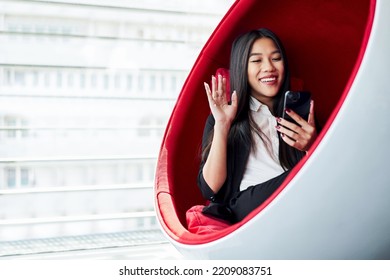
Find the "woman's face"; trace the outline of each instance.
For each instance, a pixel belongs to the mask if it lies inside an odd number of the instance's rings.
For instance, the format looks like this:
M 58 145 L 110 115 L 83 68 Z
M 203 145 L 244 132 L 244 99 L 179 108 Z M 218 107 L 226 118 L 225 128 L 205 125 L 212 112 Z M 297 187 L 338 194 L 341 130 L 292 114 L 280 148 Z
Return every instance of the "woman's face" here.
M 272 109 L 272 100 L 277 94 L 282 84 L 284 77 L 284 65 L 281 53 L 271 38 L 259 38 L 254 42 L 249 56 L 247 74 L 248 72 L 248 79 L 251 90 L 251 95 Z

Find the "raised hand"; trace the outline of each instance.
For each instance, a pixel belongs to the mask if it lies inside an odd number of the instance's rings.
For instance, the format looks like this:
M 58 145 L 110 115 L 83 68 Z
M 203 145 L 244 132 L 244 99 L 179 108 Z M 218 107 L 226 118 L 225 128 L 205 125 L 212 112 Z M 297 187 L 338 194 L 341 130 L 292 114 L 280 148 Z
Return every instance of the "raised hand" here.
M 204 84 L 208 99 L 209 105 L 215 121 L 213 132 L 213 138 L 208 156 L 203 168 L 203 177 L 214 193 L 217 193 L 223 185 L 227 177 L 227 148 L 228 136 L 230 128 L 237 111 L 237 97 L 235 92 L 233 92 L 230 105 L 226 97 L 226 79 L 219 75 L 217 84 L 216 77 L 212 76 L 212 83 L 211 88 L 206 82 Z
M 220 75 L 218 75 L 218 83 L 216 77 L 212 75 L 212 83 L 211 87 L 206 83 L 204 83 L 205 88 L 210 108 L 216 122 L 216 124 L 219 123 L 225 124 L 230 126 L 236 114 L 237 110 L 237 98 L 235 90 L 232 94 L 231 101 L 230 105 L 228 101 L 226 95 L 226 78 L 224 78 Z

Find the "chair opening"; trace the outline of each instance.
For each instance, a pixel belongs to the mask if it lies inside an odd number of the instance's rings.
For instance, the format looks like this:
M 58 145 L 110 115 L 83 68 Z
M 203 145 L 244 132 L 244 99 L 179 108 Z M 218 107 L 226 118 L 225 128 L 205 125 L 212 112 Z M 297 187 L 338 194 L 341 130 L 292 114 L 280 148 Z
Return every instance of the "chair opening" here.
M 244 32 L 262 27 L 267 27 L 276 33 L 281 39 L 286 49 L 292 76 L 303 80 L 305 89 L 312 92 L 318 121 L 324 128 L 318 142 L 331 124 L 347 94 L 359 67 L 369 37 L 375 5 L 375 0 L 356 1 L 352 0 L 326 0 L 312 1 L 308 0 L 274 1 L 242 0 L 235 2 L 214 32 L 200 54 L 184 85 L 167 127 L 161 148 L 158 162 L 155 187 L 157 214 L 164 229 L 170 237 L 177 241 L 188 244 L 200 244 L 214 240 L 233 231 L 251 218 L 254 214 L 218 234 L 199 236 L 189 233 L 186 229 L 185 213 L 192 206 L 205 203 L 196 184 L 200 158 L 201 140 L 205 121 L 209 113 L 207 101 L 203 86 L 203 81 L 208 81 L 218 68 L 228 68 L 231 45 L 236 36 Z M 304 163 L 300 163 L 295 169 L 299 169 Z

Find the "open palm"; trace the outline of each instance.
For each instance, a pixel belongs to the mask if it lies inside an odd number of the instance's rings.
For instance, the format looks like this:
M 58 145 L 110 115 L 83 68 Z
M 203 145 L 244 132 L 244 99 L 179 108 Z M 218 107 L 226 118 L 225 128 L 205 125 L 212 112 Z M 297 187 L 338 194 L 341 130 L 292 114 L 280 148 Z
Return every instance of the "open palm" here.
M 212 83 L 211 87 L 206 83 L 204 83 L 205 88 L 207 95 L 210 108 L 212 114 L 216 122 L 224 123 L 230 125 L 235 117 L 237 110 L 237 98 L 235 90 L 232 94 L 231 101 L 230 105 L 228 101 L 226 95 L 227 94 L 226 89 L 226 79 L 219 75 L 218 78 L 218 83 L 216 77 L 212 75 Z

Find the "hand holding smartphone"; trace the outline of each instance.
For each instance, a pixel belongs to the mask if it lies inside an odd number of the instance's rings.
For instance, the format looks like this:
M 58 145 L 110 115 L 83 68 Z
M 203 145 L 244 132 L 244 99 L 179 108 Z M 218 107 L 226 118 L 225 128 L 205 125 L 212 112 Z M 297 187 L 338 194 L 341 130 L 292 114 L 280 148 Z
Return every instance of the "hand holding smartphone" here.
M 285 93 L 284 100 L 283 115 L 282 117 L 288 121 L 292 122 L 296 124 L 298 123 L 290 117 L 285 111 L 287 110 L 285 109 L 290 109 L 299 115 L 304 119 L 307 121 L 309 116 L 310 108 L 311 96 L 310 92 L 306 91 L 288 91 Z

